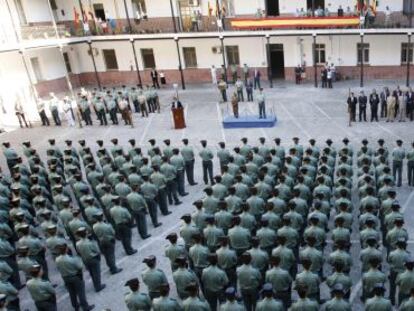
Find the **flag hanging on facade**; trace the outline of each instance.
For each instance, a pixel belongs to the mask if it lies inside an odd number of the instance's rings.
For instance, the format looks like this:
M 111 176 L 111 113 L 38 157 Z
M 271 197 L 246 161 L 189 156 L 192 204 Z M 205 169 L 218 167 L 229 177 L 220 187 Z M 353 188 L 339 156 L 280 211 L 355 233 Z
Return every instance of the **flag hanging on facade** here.
M 74 12 L 74 19 L 75 25 L 78 25 L 79 23 L 79 18 L 80 16 L 75 7 L 73 8 Z

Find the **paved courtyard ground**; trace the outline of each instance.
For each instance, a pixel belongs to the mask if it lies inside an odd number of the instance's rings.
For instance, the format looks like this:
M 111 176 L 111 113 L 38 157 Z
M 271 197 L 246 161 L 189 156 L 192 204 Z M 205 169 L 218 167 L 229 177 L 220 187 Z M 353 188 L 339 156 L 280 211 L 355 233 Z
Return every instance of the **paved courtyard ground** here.
M 75 142 L 80 139 L 86 139 L 88 145 L 95 151 L 97 139 L 103 139 L 109 147 L 111 138 L 117 137 L 122 145 L 127 146 L 129 138 L 135 138 L 145 151 L 148 146 L 148 139 L 155 138 L 161 147 L 163 139 L 169 138 L 174 146 L 181 146 L 181 138 L 187 138 L 198 149 L 200 139 L 206 139 L 212 148 L 217 148 L 218 141 L 225 141 L 230 148 L 239 145 L 241 137 L 248 137 L 250 144 L 257 144 L 258 137 L 265 137 L 268 145 L 272 145 L 274 137 L 280 137 L 285 146 L 290 146 L 292 137 L 298 136 L 303 144 L 307 146 L 309 138 L 315 138 L 319 146 L 329 137 L 339 146 L 343 137 L 348 137 L 355 148 L 360 146 L 361 139 L 367 138 L 372 146 L 376 146 L 377 138 L 384 138 L 389 149 L 393 149 L 396 139 L 401 138 L 407 148 L 414 139 L 414 123 L 387 123 L 383 120 L 377 123 L 355 123 L 349 128 L 345 102 L 350 88 L 358 93 L 357 81 L 336 83 L 333 89 L 315 89 L 311 84 L 298 86 L 287 83 L 276 83 L 273 89 L 265 89 L 269 114 L 272 109 L 279 119 L 275 127 L 260 129 L 223 129 L 221 122 L 222 116 L 230 111 L 229 106 L 218 102 L 219 96 L 217 90 L 210 85 L 198 86 L 189 86 L 187 90 L 179 92 L 180 100 L 184 103 L 187 128 L 183 130 L 173 130 L 172 119 L 169 109 L 169 104 L 174 93 L 172 89 L 161 90 L 159 94 L 163 108 L 161 114 L 151 114 L 148 119 L 135 115 L 135 128 L 120 126 L 72 128 L 65 127 L 58 128 L 53 126 L 48 128 L 36 126 L 32 129 L 17 130 L 0 135 L 1 142 L 8 140 L 19 152 L 22 141 L 31 140 L 33 145 L 44 158 L 49 138 L 55 138 L 62 148 L 64 140 L 71 139 Z M 192 202 L 202 196 L 202 189 L 200 161 L 197 157 L 196 174 L 197 186 L 187 188 L 191 194 L 184 198 L 183 205 L 170 207 L 172 214 L 166 217 L 160 217 L 163 226 L 155 229 L 149 224 L 149 230 L 152 235 L 150 239 L 142 241 L 134 229 L 133 242 L 139 253 L 125 258 L 120 243 L 117 243 L 117 256 L 118 264 L 124 272 L 111 276 L 102 260 L 102 280 L 108 287 L 100 293 L 95 293 L 88 273 L 84 274 L 86 278 L 86 287 L 89 303 L 97 305 L 95 310 L 126 310 L 122 297 L 127 291 L 123 282 L 133 277 L 140 277 L 144 267 L 141 259 L 152 254 L 157 256 L 160 268 L 167 273 L 171 284 L 173 284 L 168 258 L 164 257 L 165 236 L 170 232 L 178 231 L 180 224 L 179 218 L 182 214 L 193 210 Z M 354 260 L 354 266 L 351 272 L 354 283 L 351 296 L 354 310 L 363 310 L 359 298 L 361 290 L 359 256 L 360 249 L 358 232 L 356 224 L 353 233 L 353 245 L 351 250 Z M 406 216 L 406 226 L 410 234 L 409 248 L 413 251 L 414 224 L 411 220 L 414 207 L 414 190 L 408 187 L 404 170 L 403 187 L 398 189 L 398 198 Z M 60 276 L 53 263 L 49 264 L 52 282 L 57 284 L 58 300 L 58 310 L 71 310 L 70 301 Z M 380 89 L 385 85 L 392 87 L 397 85 L 397 81 L 370 81 L 364 89 L 367 94 L 373 88 Z M 21 292 L 21 302 L 22 310 L 36 310 L 25 288 Z M 240 114 L 258 113 L 256 103 L 240 103 Z M 326 300 L 329 296 L 327 287 L 322 285 L 322 298 Z M 5 167 L 4 157 L 0 157 L 1 167 Z M 218 174 L 218 163 L 215 162 L 214 172 Z M 174 286 L 171 291 L 172 296 L 177 297 Z M 325 274 L 329 274 L 330 270 L 326 264 Z M 146 292 L 146 286 L 142 284 L 142 291 Z M 330 246 L 324 251 L 329 254 Z

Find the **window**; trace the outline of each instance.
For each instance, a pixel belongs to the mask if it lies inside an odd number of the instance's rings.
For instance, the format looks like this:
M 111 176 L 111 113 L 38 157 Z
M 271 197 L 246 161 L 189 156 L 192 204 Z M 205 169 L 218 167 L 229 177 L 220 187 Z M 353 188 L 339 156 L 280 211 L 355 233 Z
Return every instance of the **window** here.
M 103 4 L 99 3 L 95 3 L 97 4 L 93 4 L 93 7 L 96 19 L 101 19 L 102 21 L 106 20 L 106 17 L 104 8 Z
M 317 44 L 315 45 L 315 49 L 314 62 L 317 64 L 325 64 L 326 62 L 326 57 L 325 44 Z
M 196 51 L 195 47 L 183 47 L 184 60 L 186 69 L 187 68 L 196 68 L 197 66 L 197 62 Z
M 409 47 L 408 44 L 409 43 L 402 43 L 401 52 L 401 63 L 406 64 L 407 64 L 407 59 L 411 64 L 413 61 L 413 49 L 414 45 L 412 42 Z
M 22 2 L 21 0 L 15 0 L 15 4 L 17 11 L 18 16 L 20 24 L 21 25 L 25 25 L 27 24 L 27 20 L 25 12 L 23 7 Z
M 141 52 L 144 69 L 151 69 L 156 67 L 155 65 L 155 61 L 154 56 L 153 49 L 141 49 Z
M 39 82 L 44 80 L 40 66 L 39 59 L 36 57 L 32 58 L 30 60 L 35 77 L 38 83 Z
M 240 64 L 239 55 L 239 50 L 238 46 L 227 46 L 225 47 L 228 64 L 229 65 L 238 65 Z
M 63 55 L 64 60 L 67 72 L 70 73 L 72 73 L 72 70 L 70 62 L 69 56 L 67 52 L 64 52 Z
M 357 45 L 357 63 L 360 64 L 362 59 L 363 61 L 363 63 L 368 64 L 369 62 L 369 45 L 368 43 L 364 43 L 362 47 L 360 42 Z
M 147 13 L 145 0 L 132 0 L 132 4 L 134 15 L 134 17 L 139 19 L 145 17 L 146 17 Z
M 105 63 L 107 71 L 108 70 L 118 70 L 118 64 L 117 62 L 115 50 L 111 49 L 112 50 L 102 50 Z

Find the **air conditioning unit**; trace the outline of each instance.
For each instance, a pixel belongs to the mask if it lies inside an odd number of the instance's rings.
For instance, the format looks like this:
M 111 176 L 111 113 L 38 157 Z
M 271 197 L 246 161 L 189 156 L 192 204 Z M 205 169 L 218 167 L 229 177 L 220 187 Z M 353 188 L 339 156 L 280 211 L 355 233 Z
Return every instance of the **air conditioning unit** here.
M 222 52 L 222 50 L 220 46 L 216 46 L 212 47 L 212 53 L 215 54 L 221 54 Z

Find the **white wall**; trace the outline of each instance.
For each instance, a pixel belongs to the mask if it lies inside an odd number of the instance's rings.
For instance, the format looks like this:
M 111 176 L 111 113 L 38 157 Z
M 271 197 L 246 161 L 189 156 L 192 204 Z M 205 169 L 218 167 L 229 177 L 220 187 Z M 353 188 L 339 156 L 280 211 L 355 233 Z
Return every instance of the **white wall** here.
M 219 39 L 206 39 L 204 40 L 200 40 L 197 43 L 193 40 L 180 40 L 180 47 L 181 51 L 183 47 L 195 47 L 196 49 L 197 62 L 198 68 L 210 68 L 213 64 L 216 68 L 222 65 L 222 54 L 216 54 L 212 52 L 212 47 L 220 47 L 221 45 Z M 182 59 L 183 67 L 185 68 L 184 57 L 182 52 Z
M 47 0 L 21 0 L 23 7 L 28 23 L 45 22 L 50 21 L 52 20 L 50 14 L 49 8 Z
M 13 28 L 13 24 L 6 4 L 5 1 L 1 1 L 0 4 L 0 44 L 12 43 L 16 43 L 16 39 L 15 34 Z M 15 16 L 17 22 L 17 15 L 16 17 Z M 12 7 L 12 11 L 13 13 L 13 9 Z
M 65 66 L 61 54 L 57 48 L 46 48 L 44 49 L 28 50 L 26 54 L 28 60 L 29 70 L 31 67 L 30 62 L 30 58 L 36 57 L 38 58 L 42 74 L 44 80 L 52 80 L 64 77 L 65 75 Z M 34 83 L 38 82 L 34 76 L 33 72 L 31 72 Z
M 265 5 L 264 0 L 248 0 L 250 1 L 242 0 L 234 0 L 235 14 L 238 15 L 252 15 L 256 14 L 257 10 L 258 9 L 263 10 L 265 9 Z
M 31 94 L 30 85 L 24 66 L 21 55 L 16 52 L 11 53 L 4 53 L 0 54 L 0 98 L 2 98 L 4 110 L 0 107 L 0 127 L 16 126 L 18 122 L 14 111 L 14 107 L 17 96 L 20 97 L 22 106 L 26 115 L 27 120 L 37 120 L 38 116 L 36 107 Z

